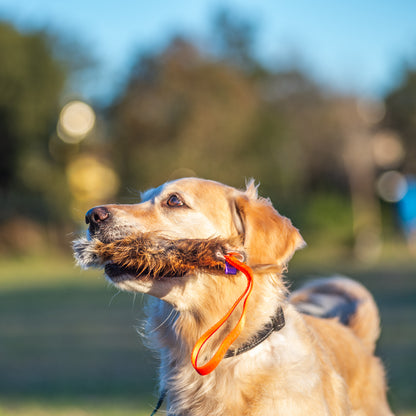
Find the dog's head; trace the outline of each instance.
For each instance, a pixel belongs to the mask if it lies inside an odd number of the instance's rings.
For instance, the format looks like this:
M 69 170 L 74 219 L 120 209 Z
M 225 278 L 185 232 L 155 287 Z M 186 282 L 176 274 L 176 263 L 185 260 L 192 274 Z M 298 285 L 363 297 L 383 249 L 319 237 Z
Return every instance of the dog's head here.
M 107 205 L 93 208 L 86 213 L 86 221 L 89 226 L 88 234 L 90 242 L 110 243 L 137 233 L 161 237 L 170 241 L 199 240 L 218 238 L 228 241 L 238 241 L 240 246 L 234 248 L 244 253 L 248 264 L 254 267 L 267 266 L 284 267 L 297 249 L 303 246 L 304 242 L 298 231 L 289 220 L 278 213 L 268 200 L 258 197 L 256 187 L 252 181 L 244 192 L 213 181 L 191 178 L 186 178 L 170 182 L 142 194 L 142 203 L 128 205 Z M 183 285 L 180 281 L 186 279 L 163 279 L 163 275 L 155 279 L 144 279 L 136 273 L 127 273 L 125 269 L 118 272 L 106 273 L 111 280 L 124 289 L 149 293 L 157 297 L 166 298 L 166 294 L 179 287 L 183 294 Z M 89 244 L 78 245 L 78 251 L 92 250 Z

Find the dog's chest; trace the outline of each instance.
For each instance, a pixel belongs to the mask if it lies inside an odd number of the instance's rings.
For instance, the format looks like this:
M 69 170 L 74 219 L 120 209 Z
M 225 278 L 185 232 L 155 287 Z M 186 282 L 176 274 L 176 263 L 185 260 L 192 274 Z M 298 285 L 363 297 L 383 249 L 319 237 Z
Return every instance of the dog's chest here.
M 287 334 L 282 333 L 271 336 L 269 340 L 252 350 L 237 357 L 230 358 L 221 363 L 214 373 L 203 377 L 198 375 L 195 371 L 184 366 L 180 371 L 176 368 L 172 390 L 169 395 L 172 410 L 170 414 L 178 416 L 190 415 L 195 416 L 211 416 L 222 415 L 237 416 L 264 414 L 297 414 L 286 412 L 295 404 L 300 405 L 311 391 L 319 390 L 319 379 L 316 369 L 316 360 L 304 348 L 296 347 L 289 348 L 287 342 Z M 325 409 L 320 409 L 320 414 L 325 415 Z

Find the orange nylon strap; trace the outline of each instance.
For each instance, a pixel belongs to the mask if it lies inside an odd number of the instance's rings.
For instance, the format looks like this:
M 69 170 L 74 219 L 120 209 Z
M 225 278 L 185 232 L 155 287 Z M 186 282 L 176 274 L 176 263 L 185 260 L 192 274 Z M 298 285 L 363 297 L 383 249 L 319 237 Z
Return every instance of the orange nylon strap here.
M 233 256 L 234 253 L 229 254 L 224 256 L 228 263 L 244 273 L 247 279 L 247 286 L 244 292 L 239 297 L 227 313 L 214 325 L 203 334 L 196 343 L 192 351 L 191 360 L 193 366 L 200 375 L 206 375 L 213 371 L 218 365 L 232 344 L 240 334 L 245 324 L 246 312 L 246 304 L 252 290 L 253 284 L 253 273 L 250 267 L 237 259 Z M 227 320 L 243 299 L 243 309 L 240 317 L 236 325 L 230 333 L 225 338 L 222 342 L 212 358 L 205 364 L 201 366 L 198 366 L 197 362 L 200 351 L 205 344 L 222 326 Z

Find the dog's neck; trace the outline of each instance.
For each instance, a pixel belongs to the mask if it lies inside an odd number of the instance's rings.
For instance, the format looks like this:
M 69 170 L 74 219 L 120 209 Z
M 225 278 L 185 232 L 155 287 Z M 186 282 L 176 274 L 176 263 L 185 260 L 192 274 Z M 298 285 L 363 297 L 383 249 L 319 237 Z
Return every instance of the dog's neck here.
M 224 357 L 225 358 L 230 358 L 235 357 L 249 351 L 257 346 L 267 339 L 272 333 L 281 330 L 285 325 L 285 317 L 282 306 L 279 305 L 274 316 L 272 318 L 250 341 L 243 345 L 238 348 L 233 348 L 228 350 Z
M 203 387 L 222 377 L 227 373 L 226 369 L 237 364 L 240 359 L 244 359 L 244 355 L 224 359 L 213 373 L 207 376 L 199 376 L 192 367 L 190 358 L 192 349 L 198 338 L 210 327 L 221 318 L 242 291 L 244 286 L 244 279 L 240 276 L 230 277 L 224 276 L 224 283 L 221 294 L 206 290 L 201 292 L 201 287 L 192 287 L 203 283 L 207 289 L 217 286 L 210 283 L 210 279 L 219 279 L 219 275 L 211 276 L 205 275 L 202 279 L 200 275 L 194 280 L 190 279 L 188 288 L 192 290 L 194 294 L 197 288 L 201 294 L 198 299 L 190 297 L 191 306 L 185 310 L 177 311 L 170 305 L 156 300 L 148 311 L 149 317 L 149 324 L 148 331 L 151 335 L 152 348 L 160 352 L 162 365 L 161 374 L 166 386 L 160 386 L 164 389 L 178 391 L 172 395 L 180 394 L 180 390 L 186 388 L 190 385 L 194 385 L 196 390 L 204 391 Z M 230 349 L 236 351 L 247 346 L 272 322 L 280 308 L 284 308 L 286 295 L 286 288 L 280 276 L 263 274 L 254 275 L 254 284 L 253 291 L 247 305 L 247 316 L 244 328 L 240 335 Z M 237 322 L 241 311 L 237 309 L 218 336 L 205 348 L 201 355 L 201 361 L 209 359 L 216 350 L 220 342 Z M 178 383 L 177 374 L 182 374 L 186 382 Z M 256 285 L 256 280 L 262 280 L 261 284 Z M 282 323 L 281 317 L 276 326 Z
M 225 314 L 245 288 L 245 280 L 242 274 L 235 276 L 222 276 L 205 274 L 201 279 L 200 275 L 190 279 L 183 287 L 182 299 L 179 307 L 173 307 L 168 304 L 155 302 L 148 313 L 151 324 L 149 329 L 152 333 L 156 327 L 163 336 L 173 332 L 175 337 L 191 349 L 199 337 Z M 285 302 L 287 292 L 281 277 L 276 275 L 270 275 L 262 273 L 254 276 L 253 290 L 247 304 L 246 322 L 243 331 L 232 347 L 238 347 L 246 343 L 269 323 L 273 320 L 279 306 Z M 224 327 L 224 332 L 228 332 L 236 323 L 242 310 L 237 308 Z M 218 279 L 224 279 L 219 293 L 214 290 L 218 285 Z M 175 317 L 174 322 L 167 316 Z M 182 306 L 186 301 L 186 307 Z

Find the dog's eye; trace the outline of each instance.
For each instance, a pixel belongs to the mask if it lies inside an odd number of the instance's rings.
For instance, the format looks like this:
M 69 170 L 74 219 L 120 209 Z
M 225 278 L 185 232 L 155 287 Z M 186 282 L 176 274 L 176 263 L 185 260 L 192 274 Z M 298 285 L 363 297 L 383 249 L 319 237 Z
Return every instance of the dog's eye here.
M 169 207 L 179 207 L 184 206 L 184 202 L 182 201 L 178 195 L 174 194 L 167 199 L 166 204 Z

